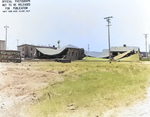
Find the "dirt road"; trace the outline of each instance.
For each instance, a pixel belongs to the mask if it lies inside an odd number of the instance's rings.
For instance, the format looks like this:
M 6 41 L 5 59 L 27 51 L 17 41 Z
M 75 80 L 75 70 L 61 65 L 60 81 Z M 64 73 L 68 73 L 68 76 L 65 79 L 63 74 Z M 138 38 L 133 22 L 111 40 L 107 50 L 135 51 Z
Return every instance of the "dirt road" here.
M 145 95 L 145 99 L 144 99 L 141 101 L 139 101 L 130 106 L 126 107 L 120 107 L 116 109 L 107 111 L 104 115 L 104 117 L 150 117 L 150 86 L 147 90 L 147 94 Z
M 24 106 L 22 105 L 21 104 L 21 100 L 22 100 L 24 96 L 22 97 L 18 97 L 14 94 L 13 93 L 15 90 L 15 86 L 14 88 L 11 82 L 14 80 L 12 75 L 13 74 L 9 74 L 9 72 L 7 72 L 8 69 L 6 64 L 4 63 L 0 63 L 0 117 L 22 117 L 25 115 L 22 112 L 22 110 Z M 6 76 L 8 77 L 5 77 Z
M 150 88 L 148 88 L 146 96 L 146 98 L 141 101 L 140 101 L 133 105 L 128 107 L 127 108 L 123 110 L 123 112 L 118 113 L 118 115 L 116 116 L 121 117 L 150 117 Z

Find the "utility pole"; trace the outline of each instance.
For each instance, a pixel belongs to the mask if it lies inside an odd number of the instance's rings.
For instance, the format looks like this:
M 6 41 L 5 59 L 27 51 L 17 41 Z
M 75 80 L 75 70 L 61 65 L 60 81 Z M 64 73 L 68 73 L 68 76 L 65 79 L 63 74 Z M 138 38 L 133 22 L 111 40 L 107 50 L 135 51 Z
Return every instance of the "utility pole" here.
M 147 35 L 149 34 L 144 34 L 145 36 L 145 42 L 146 54 L 146 58 L 148 58 L 147 51 Z
M 110 23 L 110 18 L 114 18 L 112 16 L 108 17 L 105 17 L 104 20 L 105 18 L 108 23 L 107 27 L 108 25 L 108 40 L 109 52 L 109 63 L 111 63 L 111 59 L 110 50 L 110 31 L 109 26 L 112 26 L 110 25 L 111 21 Z
M 18 51 L 19 40 L 18 38 L 17 41 L 17 49 Z
M 3 27 L 6 29 L 5 42 L 5 48 L 7 51 L 7 28 L 9 28 L 7 25 Z
M 58 49 L 60 49 L 60 40 L 57 41 L 58 45 Z
M 88 53 L 90 49 L 89 44 L 88 43 Z

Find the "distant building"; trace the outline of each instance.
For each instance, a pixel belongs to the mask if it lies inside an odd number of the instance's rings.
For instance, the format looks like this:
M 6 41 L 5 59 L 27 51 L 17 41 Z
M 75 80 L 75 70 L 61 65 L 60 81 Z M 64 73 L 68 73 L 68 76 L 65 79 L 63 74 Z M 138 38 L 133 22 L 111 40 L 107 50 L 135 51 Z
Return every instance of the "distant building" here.
M 46 48 L 57 49 L 54 45 L 53 47 L 49 46 L 39 46 L 27 44 L 25 44 L 17 46 L 18 51 L 20 51 L 21 57 L 26 58 L 33 58 L 36 51 L 36 48 Z
M 85 56 L 90 57 L 103 58 L 109 58 L 109 50 L 107 49 L 103 49 L 103 51 L 102 52 L 92 51 L 85 51 L 84 55 L 85 53 Z
M 140 56 L 143 57 L 147 57 L 146 54 L 146 52 L 140 52 Z M 147 56 L 149 54 L 147 51 Z
M 0 50 L 6 50 L 5 45 L 5 40 L 0 40 Z

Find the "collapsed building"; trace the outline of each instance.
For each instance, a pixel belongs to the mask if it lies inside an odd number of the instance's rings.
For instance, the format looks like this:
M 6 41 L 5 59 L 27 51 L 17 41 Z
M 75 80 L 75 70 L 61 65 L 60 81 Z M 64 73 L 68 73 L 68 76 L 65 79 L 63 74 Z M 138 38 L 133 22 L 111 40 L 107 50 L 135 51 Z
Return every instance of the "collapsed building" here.
M 53 59 L 60 58 L 67 59 L 72 61 L 73 60 L 81 60 L 84 56 L 84 50 L 83 48 L 79 48 L 75 46 L 69 44 L 69 45 L 66 46 L 60 49 L 43 48 L 36 48 L 36 51 L 34 56 L 36 57 L 34 58 L 43 59 Z
M 21 45 L 18 46 L 18 50 L 19 50 L 22 57 L 23 58 L 30 58 L 45 59 L 52 59 L 61 58 L 71 60 L 69 61 L 76 60 L 81 60 L 84 56 L 84 50 L 83 48 L 79 48 L 73 45 L 70 45 L 70 44 L 64 47 L 59 49 L 59 48 L 54 47 L 56 46 L 40 46 L 25 44 Z
M 116 47 L 118 46 L 114 47 L 111 47 L 110 50 L 110 55 L 112 59 L 116 60 L 126 57 L 130 56 L 134 54 L 139 53 L 140 55 L 140 48 L 138 47 L 128 46 L 124 45 L 121 47 Z M 109 58 L 109 49 L 103 49 L 103 51 L 101 52 L 95 52 L 85 51 L 85 55 L 90 57 L 105 58 Z
M 115 61 L 116 60 L 123 58 L 128 57 L 134 54 L 139 53 L 140 55 L 140 48 L 139 47 L 135 47 L 123 45 L 123 47 L 111 47 L 111 59 L 112 57 Z

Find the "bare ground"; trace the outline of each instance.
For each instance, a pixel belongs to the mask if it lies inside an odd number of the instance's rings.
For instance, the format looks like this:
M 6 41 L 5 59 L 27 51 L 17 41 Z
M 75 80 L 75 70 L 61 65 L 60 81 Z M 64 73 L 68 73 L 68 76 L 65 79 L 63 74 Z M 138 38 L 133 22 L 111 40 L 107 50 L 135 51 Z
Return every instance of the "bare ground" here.
M 42 87 L 46 86 L 49 81 L 53 82 L 63 80 L 63 78 L 57 73 L 49 71 L 43 72 L 32 68 L 32 64 L 30 63 L 23 63 L 19 64 L 13 63 L 0 63 L 0 117 L 27 117 L 27 115 L 24 111 L 27 106 L 25 105 L 30 105 L 39 101 L 38 97 L 40 96 L 39 92 L 37 95 L 37 90 L 41 88 Z M 120 107 L 115 109 L 109 110 L 102 116 L 107 117 L 150 117 L 150 87 L 147 91 L 147 94 L 146 94 L 144 99 L 139 101 L 132 105 L 128 107 Z M 71 116 L 76 115 L 74 116 L 78 116 L 82 115 L 79 113 L 72 113 Z M 80 113 L 84 113 L 83 111 Z
M 38 102 L 39 99 L 37 98 L 41 95 L 36 93 L 38 89 L 47 85 L 49 81 L 63 80 L 61 76 L 57 73 L 56 73 L 49 71 L 44 72 L 42 71 L 35 70 L 31 67 L 32 65 L 33 64 L 21 63 L 0 63 L 0 117 L 24 117 L 28 116 L 23 112 L 27 104 L 28 105 Z

